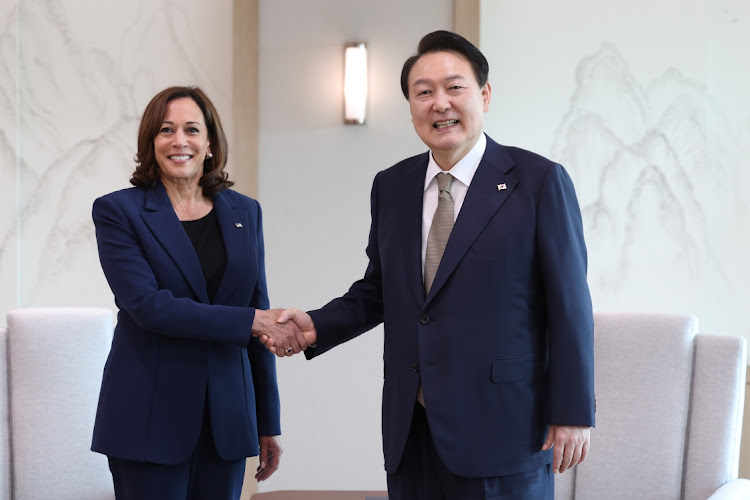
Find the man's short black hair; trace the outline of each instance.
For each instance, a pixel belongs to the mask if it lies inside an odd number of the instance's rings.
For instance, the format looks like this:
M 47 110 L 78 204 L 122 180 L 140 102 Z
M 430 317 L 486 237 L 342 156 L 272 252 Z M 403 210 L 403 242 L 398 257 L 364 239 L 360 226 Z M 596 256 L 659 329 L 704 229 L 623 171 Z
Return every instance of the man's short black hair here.
M 439 30 L 428 34 L 422 38 L 418 45 L 417 53 L 406 60 L 403 66 L 401 76 L 401 87 L 405 98 L 409 100 L 408 85 L 408 80 L 411 70 L 420 57 L 428 53 L 448 51 L 456 53 L 465 58 L 471 65 L 480 88 L 484 87 L 488 78 L 489 66 L 485 57 L 477 47 L 463 37 L 455 33 L 443 30 Z

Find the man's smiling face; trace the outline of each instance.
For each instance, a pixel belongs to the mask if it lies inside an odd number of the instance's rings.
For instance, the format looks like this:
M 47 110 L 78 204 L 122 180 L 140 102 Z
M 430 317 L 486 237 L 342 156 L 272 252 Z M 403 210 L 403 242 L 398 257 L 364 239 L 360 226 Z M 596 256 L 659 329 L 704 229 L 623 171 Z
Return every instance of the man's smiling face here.
M 445 170 L 449 169 L 467 153 L 476 143 L 483 130 L 484 113 L 488 110 L 491 97 L 491 91 L 489 83 L 480 89 L 469 61 L 457 53 L 448 51 L 425 53 L 417 61 L 411 70 L 408 80 L 409 101 L 413 124 L 418 135 L 431 150 L 439 166 Z

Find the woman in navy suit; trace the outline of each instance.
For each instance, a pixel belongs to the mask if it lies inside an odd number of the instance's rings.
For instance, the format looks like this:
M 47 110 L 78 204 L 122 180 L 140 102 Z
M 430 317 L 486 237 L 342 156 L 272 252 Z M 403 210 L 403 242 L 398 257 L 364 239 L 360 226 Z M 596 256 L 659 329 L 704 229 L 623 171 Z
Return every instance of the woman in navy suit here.
M 236 499 L 240 497 L 246 457 L 261 455 L 256 480 L 266 479 L 277 469 L 281 453 L 279 396 L 273 355 L 252 336 L 263 328 L 276 328 L 267 296 L 261 214 L 258 202 L 232 190 L 224 169 L 227 159 L 227 142 L 216 109 L 202 90 L 195 87 L 169 87 L 155 96 L 148 105 L 140 122 L 136 168 L 130 181 L 135 187 L 105 195 L 94 202 L 93 213 L 100 261 L 119 310 L 111 349 L 104 371 L 91 450 L 108 455 L 117 499 Z M 296 352 L 301 347 L 293 343 L 288 350 Z

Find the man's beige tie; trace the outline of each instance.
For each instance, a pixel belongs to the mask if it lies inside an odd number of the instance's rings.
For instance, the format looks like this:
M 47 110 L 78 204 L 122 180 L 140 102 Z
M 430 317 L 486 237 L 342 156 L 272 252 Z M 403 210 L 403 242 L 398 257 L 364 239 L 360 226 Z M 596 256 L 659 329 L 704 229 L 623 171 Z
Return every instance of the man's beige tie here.
M 428 294 L 431 287 L 449 237 L 454 224 L 454 202 L 450 190 L 453 179 L 452 175 L 444 173 L 440 173 L 436 175 L 438 186 L 438 202 L 437 206 L 428 235 L 426 250 L 424 275 L 425 293 Z
M 424 279 L 425 293 L 429 294 L 435 275 L 454 224 L 454 202 L 450 190 L 453 179 L 452 175 L 445 173 L 438 173 L 436 176 L 438 184 L 438 203 L 428 235 L 425 259 Z M 417 398 L 421 405 L 425 406 L 422 387 L 420 382 Z

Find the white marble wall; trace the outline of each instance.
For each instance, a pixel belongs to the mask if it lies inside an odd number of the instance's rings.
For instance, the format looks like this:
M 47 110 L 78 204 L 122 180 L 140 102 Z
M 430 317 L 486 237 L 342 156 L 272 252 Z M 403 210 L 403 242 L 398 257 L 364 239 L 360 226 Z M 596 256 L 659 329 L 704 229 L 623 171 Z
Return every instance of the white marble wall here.
M 481 46 L 490 61 L 493 104 L 488 119 L 488 132 L 503 143 L 527 147 L 563 163 L 575 181 L 583 211 L 590 260 L 589 279 L 596 310 L 643 310 L 687 312 L 698 315 L 703 332 L 744 335 L 750 341 L 750 323 L 747 318 L 750 242 L 750 214 L 745 192 L 750 178 L 750 67 L 746 64 L 750 40 L 750 3 L 742 0 L 682 0 L 610 2 L 579 0 L 564 2 L 495 0 L 482 2 Z
M 142 110 L 154 93 L 171 84 L 201 85 L 212 98 L 229 129 L 232 121 L 232 2 L 228 0 L 205 2 L 200 0 L 132 2 L 109 0 L 46 1 L 4 0 L 0 5 L 0 178 L 0 271 L 0 322 L 4 322 L 5 311 L 18 307 L 70 305 L 98 305 L 113 308 L 112 298 L 99 266 L 90 214 L 91 204 L 97 196 L 129 185 L 128 180 L 134 166 L 137 127 Z
M 18 36 L 17 23 L 17 6 L 15 2 L 4 0 L 0 4 L 0 177 L 0 254 L 0 314 L 2 318 L 0 325 L 4 325 L 4 311 L 10 306 L 15 305 L 18 286 L 18 271 L 17 267 L 18 249 L 17 218 L 18 208 L 18 174 L 16 153 L 17 149 L 18 90 L 16 78 L 18 73 L 18 62 L 16 54 Z

